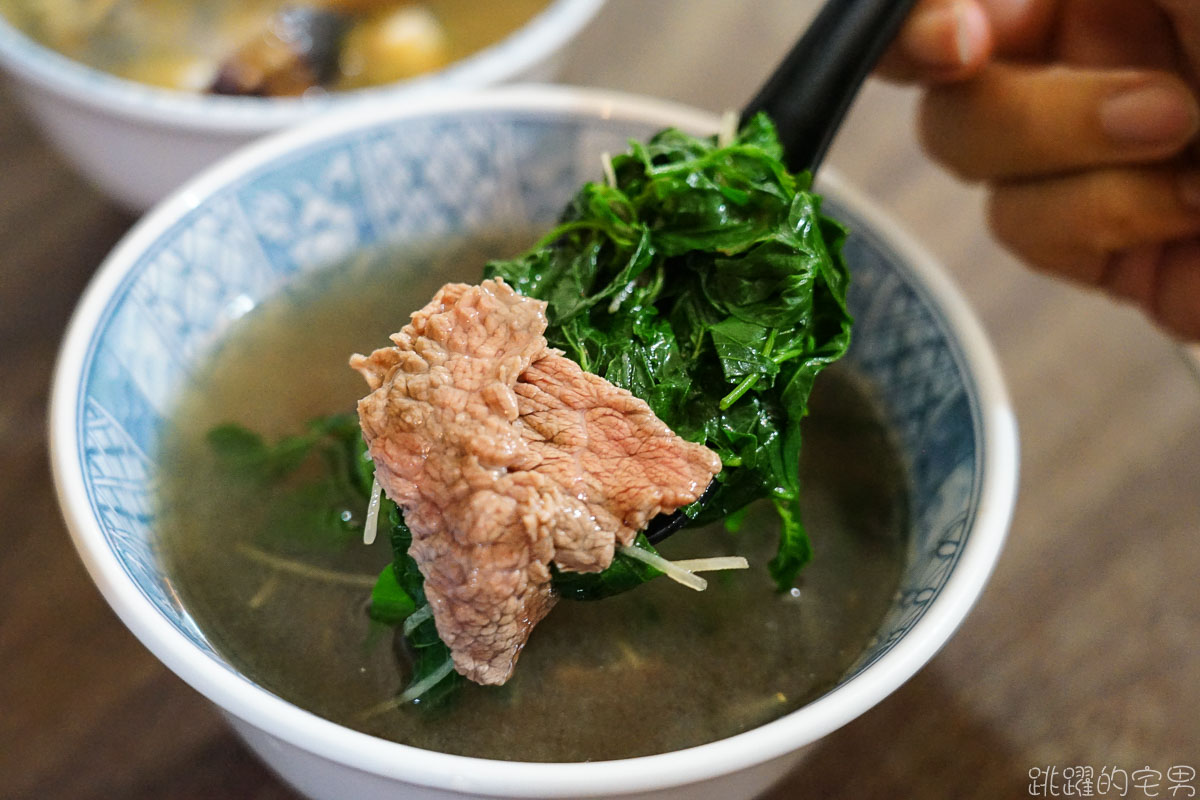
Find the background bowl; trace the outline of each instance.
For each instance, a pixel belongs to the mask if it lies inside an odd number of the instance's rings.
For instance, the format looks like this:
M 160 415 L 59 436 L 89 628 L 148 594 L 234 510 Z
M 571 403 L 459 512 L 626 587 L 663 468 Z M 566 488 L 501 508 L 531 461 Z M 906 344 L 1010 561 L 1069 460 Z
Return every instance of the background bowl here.
M 555 74 L 558 54 L 598 12 L 605 0 L 552 0 L 542 12 L 501 41 L 439 71 L 399 83 L 305 99 L 210 96 L 161 89 L 119 78 L 72 60 L 28 38 L 0 16 L 0 67 L 7 73 L 16 95 L 54 144 L 79 171 L 112 198 L 134 212 L 143 211 L 207 165 L 263 134 L 288 127 L 323 112 L 346 114 L 367 105 L 393 106 L 452 88 L 476 88 L 513 80 L 548 80 Z
M 103 264 L 76 312 L 61 351 L 51 403 L 51 451 L 61 505 L 83 561 L 106 598 L 130 629 L 170 668 L 220 707 L 250 746 L 296 788 L 317 798 L 604 797 L 748 798 L 784 774 L 807 744 L 855 718 L 904 682 L 944 644 L 980 593 L 1000 552 L 1013 506 L 1017 465 L 1015 423 L 995 359 L 974 317 L 940 269 L 904 234 L 831 172 L 822 175 L 827 209 L 849 224 L 856 340 L 846 362 L 874 385 L 910 473 L 910 542 L 901 587 L 872 645 L 830 693 L 774 722 L 721 741 L 673 753 L 608 763 L 536 764 L 481 760 L 424 751 L 367 736 L 316 717 L 257 687 L 214 651 L 172 593 L 156 557 L 153 491 L 159 430 L 193 365 L 219 343 L 236 316 L 304 274 L 337 263 L 364 246 L 507 228 L 547 227 L 579 183 L 599 176 L 599 155 L 670 124 L 698 133 L 715 131 L 718 121 L 708 114 L 651 100 L 560 88 L 518 87 L 486 94 L 430 99 L 401 110 L 329 118 L 261 143 L 206 172 L 141 222 Z

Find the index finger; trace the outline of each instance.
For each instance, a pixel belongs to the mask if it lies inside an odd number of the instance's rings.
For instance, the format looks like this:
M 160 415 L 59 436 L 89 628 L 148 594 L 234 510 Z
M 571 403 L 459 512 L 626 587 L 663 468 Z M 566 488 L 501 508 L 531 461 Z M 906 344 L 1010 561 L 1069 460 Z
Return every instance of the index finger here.
M 1053 37 L 1053 29 L 1062 0 L 922 0 L 917 5 L 878 67 L 877 74 L 886 79 L 907 83 L 948 83 L 972 78 L 995 55 L 1025 60 L 1044 57 Z
M 897 82 L 937 83 L 963 80 L 972 76 L 987 62 L 992 50 L 991 23 L 977 0 L 920 0 L 877 67 L 877 75 Z

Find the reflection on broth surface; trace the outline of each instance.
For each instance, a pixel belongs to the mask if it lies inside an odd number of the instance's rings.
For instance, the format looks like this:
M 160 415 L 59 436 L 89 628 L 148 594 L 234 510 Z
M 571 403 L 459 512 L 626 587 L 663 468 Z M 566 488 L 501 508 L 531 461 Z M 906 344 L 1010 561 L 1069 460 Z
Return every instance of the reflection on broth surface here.
M 711 575 L 707 592 L 697 593 L 664 579 L 597 603 L 562 601 L 534 633 L 510 683 L 498 688 L 469 684 L 445 708 L 389 707 L 388 702 L 408 683 L 409 656 L 392 642 L 392 631 L 369 623 L 364 607 L 375 575 L 391 560 L 386 541 L 364 547 L 351 530 L 338 542 L 313 538 L 273 500 L 274 488 L 248 484 L 218 470 L 204 438 L 210 427 L 233 420 L 272 438 L 297 431 L 313 416 L 352 410 L 362 382 L 346 365 L 348 354 L 377 347 L 447 280 L 477 281 L 485 256 L 516 250 L 498 240 L 429 249 L 439 256 L 379 254 L 321 274 L 249 314 L 184 397 L 165 444 L 161 507 L 164 548 L 177 589 L 198 625 L 220 651 L 261 685 L 294 703 L 352 728 L 422 748 L 496 759 L 542 761 L 600 760 L 651 754 L 713 741 L 770 721 L 827 691 L 859 656 L 876 629 L 897 587 L 907 526 L 904 471 L 863 387 L 846 367 L 834 367 L 819 380 L 806 426 L 802 474 L 806 519 L 818 552 L 791 594 L 777 594 L 764 566 L 775 550 L 777 517 L 769 507 L 753 508 L 736 534 L 717 526 L 680 532 L 660 547 L 669 559 L 738 554 L 750 559 L 751 570 Z
M 469 0 L 212 0 L 198 3 L 185 0 L 0 0 L 0 13 L 21 30 L 43 44 L 85 64 L 136 81 L 174 89 L 205 91 L 232 62 L 258 80 L 247 77 L 241 94 L 297 95 L 314 88 L 343 90 L 400 80 L 441 68 L 505 38 L 545 7 L 548 0 L 513 0 L 484 4 Z M 298 54 L 301 63 L 283 69 L 280 62 Z M 283 74 L 264 81 L 262 72 Z

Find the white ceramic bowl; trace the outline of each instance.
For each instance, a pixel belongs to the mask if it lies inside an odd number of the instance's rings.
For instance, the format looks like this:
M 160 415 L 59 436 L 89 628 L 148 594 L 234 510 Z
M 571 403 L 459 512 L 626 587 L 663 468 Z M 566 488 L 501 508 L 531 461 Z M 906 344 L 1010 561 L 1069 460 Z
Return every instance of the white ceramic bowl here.
M 307 99 L 204 96 L 161 89 L 125 80 L 73 61 L 29 39 L 0 16 L 0 67 L 8 74 L 15 94 L 52 142 L 82 174 L 113 199 L 135 212 L 144 210 L 206 166 L 252 140 L 327 112 L 347 114 L 364 105 L 396 107 L 422 96 L 453 89 L 477 88 L 513 80 L 548 80 L 554 76 L 559 53 L 597 13 L 605 0 L 552 0 L 544 11 L 505 39 L 439 71 L 400 83 Z
M 559 88 L 517 87 L 486 94 L 423 100 L 404 108 L 329 118 L 254 146 L 205 173 L 141 221 L 101 267 L 72 320 L 57 367 L 50 420 L 53 465 L 60 501 L 79 552 L 99 588 L 126 624 L 164 663 L 220 707 L 251 747 L 297 789 L 317 798 L 638 797 L 731 800 L 753 796 L 784 774 L 807 745 L 864 712 L 904 682 L 944 644 L 979 595 L 999 554 L 1014 502 L 1018 453 L 1014 419 L 992 351 L 964 301 L 932 259 L 866 200 L 828 172 L 822 177 L 827 206 L 854 230 L 846 251 L 855 277 L 850 301 L 858 322 L 848 362 L 875 386 L 910 470 L 911 540 L 900 590 L 872 645 L 833 691 L 779 720 L 715 743 L 666 754 L 606 763 L 520 763 L 475 759 L 425 751 L 359 734 L 313 715 L 256 686 L 216 653 L 169 590 L 155 552 L 153 487 L 159 425 L 198 359 L 220 342 L 234 317 L 303 274 L 340 261 L 363 246 L 480 231 L 548 226 L 581 181 L 599 177 L 599 155 L 670 124 L 698 133 L 715 131 L 718 120 L 704 113 L 647 99 Z

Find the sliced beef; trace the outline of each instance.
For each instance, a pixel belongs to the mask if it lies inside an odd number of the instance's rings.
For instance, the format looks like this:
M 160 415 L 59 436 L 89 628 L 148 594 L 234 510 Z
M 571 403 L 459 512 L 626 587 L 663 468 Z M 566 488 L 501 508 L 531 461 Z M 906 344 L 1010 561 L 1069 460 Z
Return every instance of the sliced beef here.
M 402 507 L 413 534 L 411 553 L 421 569 L 440 636 L 451 649 L 457 671 L 480 684 L 502 684 L 509 678 L 531 630 L 552 607 L 550 562 L 567 571 L 601 571 L 611 563 L 616 545 L 629 543 L 650 518 L 694 501 L 722 466 L 712 451 L 676 436 L 640 399 L 581 368 L 545 343 L 545 302 L 520 296 L 500 280 L 475 285 L 447 284 L 392 340 L 395 345 L 352 358 L 351 365 L 365 377 L 372 391 L 358 403 L 360 420 L 380 481 L 388 495 Z

